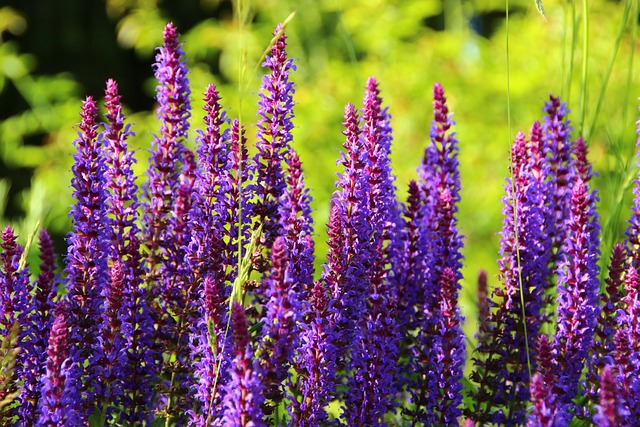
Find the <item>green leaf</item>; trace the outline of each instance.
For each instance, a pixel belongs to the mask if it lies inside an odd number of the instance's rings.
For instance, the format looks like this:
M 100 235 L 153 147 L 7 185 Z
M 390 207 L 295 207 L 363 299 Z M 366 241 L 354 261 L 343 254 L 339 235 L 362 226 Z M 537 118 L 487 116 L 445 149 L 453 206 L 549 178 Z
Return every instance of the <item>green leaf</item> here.
M 93 412 L 90 416 L 88 422 L 89 420 L 89 427 L 103 427 L 104 423 L 102 418 L 102 414 L 99 408 L 96 407 Z

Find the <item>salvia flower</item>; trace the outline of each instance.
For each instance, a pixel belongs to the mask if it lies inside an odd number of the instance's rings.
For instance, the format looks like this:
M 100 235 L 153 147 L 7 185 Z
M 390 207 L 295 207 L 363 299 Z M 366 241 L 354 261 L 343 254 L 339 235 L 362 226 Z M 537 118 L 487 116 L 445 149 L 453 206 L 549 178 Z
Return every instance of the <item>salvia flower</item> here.
M 70 373 L 73 377 L 74 386 L 68 392 L 77 394 L 69 398 L 80 419 L 87 419 L 91 410 L 95 382 L 99 375 L 100 367 L 95 364 L 95 350 L 98 345 L 98 322 L 103 310 L 103 291 L 108 281 L 107 256 L 109 252 L 105 235 L 105 203 L 107 195 L 104 176 L 105 166 L 101 141 L 98 137 L 97 108 L 95 101 L 91 97 L 87 97 L 83 105 L 79 135 L 75 142 L 77 150 L 74 159 L 72 186 L 74 190 L 73 195 L 76 201 L 70 212 L 74 227 L 68 239 L 69 247 L 67 257 L 67 299 L 69 308 L 70 340 L 72 344 Z M 83 385 L 75 385 L 75 381 Z
M 38 407 L 39 416 L 37 425 L 48 426 L 59 426 L 70 425 L 73 421 L 70 417 L 69 404 L 77 404 L 77 402 L 69 401 L 68 389 L 77 385 L 70 383 L 69 368 L 72 362 L 69 358 L 72 344 L 70 340 L 68 323 L 65 302 L 59 301 L 54 311 L 50 336 L 48 342 L 46 368 L 46 372 L 42 380 L 41 398 Z
M 631 209 L 631 215 L 628 222 L 628 226 L 626 232 L 627 239 L 626 244 L 627 252 L 631 259 L 631 263 L 636 269 L 640 269 L 640 174 L 634 181 L 634 186 L 633 191 L 634 197 Z M 636 146 L 639 149 L 636 155 L 636 160 L 640 159 L 640 117 L 636 123 L 637 127 L 636 128 L 637 137 Z
M 146 192 L 148 200 L 145 204 L 146 243 L 151 253 L 148 262 L 152 275 L 162 260 L 165 245 L 172 240 L 167 234 L 169 213 L 171 212 L 173 198 L 179 184 L 180 165 L 184 149 L 184 144 L 189 126 L 190 106 L 189 96 L 190 92 L 186 66 L 183 58 L 184 54 L 179 42 L 177 29 L 173 23 L 169 23 L 164 29 L 163 35 L 164 43 L 156 55 L 155 74 L 158 84 L 156 88 L 157 108 L 157 115 L 161 124 L 160 133 L 153 142 L 155 149 L 151 150 L 150 164 L 147 174 Z
M 48 233 L 43 229 L 39 233 L 40 273 L 34 283 L 31 298 L 26 294 L 24 300 L 23 330 L 22 349 L 18 357 L 23 367 L 20 373 L 23 381 L 18 399 L 20 406 L 18 421 L 18 425 L 33 425 L 37 419 L 37 412 L 40 396 L 41 380 L 45 374 L 48 341 L 53 319 L 53 313 L 54 299 L 57 293 L 57 285 L 55 255 L 52 241 Z
M 226 388 L 226 394 L 224 400 L 224 415 L 223 422 L 225 426 L 236 427 L 267 427 L 263 420 L 264 414 L 262 409 L 264 401 L 263 388 L 260 378 L 260 369 L 258 360 L 253 358 L 253 350 L 249 334 L 244 307 L 237 302 L 233 302 L 231 318 L 234 355 L 231 371 L 231 379 Z
M 230 196 L 233 190 L 233 178 L 231 174 L 231 152 L 229 131 L 221 129 L 228 121 L 220 104 L 220 97 L 214 85 L 209 85 L 205 93 L 205 114 L 206 131 L 200 132 L 197 138 L 198 148 L 198 162 L 191 210 L 189 214 L 190 233 L 191 239 L 187 248 L 187 261 L 194 273 L 195 280 L 200 281 L 195 291 L 204 303 L 198 305 L 198 318 L 191 332 L 191 344 L 197 382 L 195 386 L 196 396 L 201 409 L 191 412 L 192 424 L 203 427 L 217 418 L 221 411 L 221 395 L 219 386 L 224 380 L 230 353 L 230 341 L 225 339 L 226 319 L 225 301 L 229 294 L 228 276 L 234 250 L 231 246 L 230 232 L 224 226 L 230 222 L 232 209 Z
M 567 226 L 569 222 L 571 191 L 576 175 L 572 157 L 573 147 L 570 137 L 572 127 L 567 117 L 570 111 L 559 98 L 552 95 L 542 110 L 546 113 L 542 127 L 543 133 L 544 149 L 549 167 L 549 177 L 548 181 L 552 200 L 551 205 L 554 211 L 554 220 L 549 230 L 555 248 L 550 264 L 552 268 L 558 269 L 564 258 L 566 252 L 563 246 L 569 232 Z
M 620 404 L 618 390 L 615 377 L 613 373 L 613 369 L 611 365 L 606 365 L 602 372 L 600 380 L 600 403 L 597 407 L 597 412 L 592 419 L 597 427 L 612 427 L 622 425 L 621 412 L 625 411 Z
M 15 360 L 5 360 L 11 365 L 15 364 L 15 369 L 3 368 L 9 376 L 18 379 L 23 378 L 28 388 L 33 388 L 37 381 L 36 372 L 33 371 L 36 354 L 36 349 L 32 347 L 33 338 L 38 332 L 28 318 L 35 309 L 32 304 L 29 295 L 29 272 L 26 266 L 21 266 L 21 259 L 23 255 L 23 247 L 17 243 L 17 237 L 11 227 L 7 226 L 1 233 L 2 251 L 0 258 L 0 343 L 6 345 L 14 343 L 13 339 L 17 340 L 17 347 L 6 348 L 7 352 L 16 351 L 17 355 L 10 356 L 6 353 L 1 356 L 9 358 L 15 356 Z M 19 392 L 18 401 L 22 402 L 24 396 L 24 390 L 18 390 L 17 380 L 4 385 L 4 390 L 0 391 L 0 398 L 7 399 Z M 20 422 L 33 418 L 34 408 L 30 403 L 19 407 Z M 11 410 L 6 406 L 0 409 L 0 423 L 9 423 L 12 418 Z
M 292 400 L 289 412 L 291 419 L 288 426 L 311 427 L 327 422 L 328 416 L 326 408 L 333 395 L 333 388 L 336 372 L 336 364 L 335 333 L 330 318 L 330 312 L 331 308 L 327 284 L 324 280 L 317 280 L 309 295 L 310 306 L 307 313 L 305 321 L 299 328 L 300 347 L 297 352 L 298 358 L 295 366 L 297 377 L 296 389 L 300 396 Z
M 151 414 L 150 408 L 153 395 L 151 383 L 160 358 L 158 349 L 153 347 L 153 338 L 154 334 L 153 319 L 149 306 L 149 290 L 143 286 L 144 271 L 141 251 L 141 231 L 138 225 L 140 203 L 137 195 L 138 191 L 133 170 L 135 160 L 132 152 L 128 147 L 127 138 L 132 135 L 129 125 L 125 125 L 117 82 L 108 79 L 105 92 L 106 123 L 103 135 L 106 170 L 105 175 L 109 192 L 106 202 L 106 211 L 111 230 L 107 235 L 110 242 L 110 257 L 113 263 L 118 262 L 126 285 L 123 290 L 123 314 L 121 329 L 127 338 L 125 345 L 128 359 L 126 363 L 123 388 L 131 393 L 124 392 L 122 396 L 124 400 L 122 418 L 132 423 L 150 422 Z
M 559 380 L 564 392 L 560 397 L 567 405 L 579 392 L 579 382 L 586 360 L 594 341 L 594 333 L 600 313 L 598 302 L 599 285 L 597 280 L 599 271 L 598 264 L 599 249 L 593 245 L 593 233 L 598 234 L 599 230 L 595 208 L 596 197 L 585 182 L 578 178 L 572 190 L 570 216 L 567 227 L 570 231 L 566 242 L 567 258 L 558 281 L 558 323 L 555 338 L 556 354 L 558 365 L 562 368 Z
M 282 389 L 282 384 L 287 375 L 288 370 L 293 357 L 293 351 L 298 345 L 296 322 L 300 315 L 300 303 L 294 286 L 288 273 L 289 255 L 284 237 L 279 236 L 273 244 L 271 253 L 272 261 L 271 273 L 267 280 L 267 299 L 263 321 L 263 339 L 260 347 L 261 361 L 262 383 L 265 388 L 264 394 L 268 405 L 278 405 L 283 398 Z M 271 407 L 267 407 L 265 412 L 270 412 Z
M 258 128 L 257 152 L 255 160 L 257 171 L 256 194 L 258 199 L 254 208 L 254 214 L 263 228 L 263 243 L 268 249 L 273 243 L 276 236 L 280 234 L 280 226 L 277 220 L 278 216 L 278 201 L 286 190 L 286 184 L 284 176 L 283 163 L 288 156 L 289 146 L 292 139 L 291 131 L 293 127 L 293 84 L 289 79 L 289 74 L 295 67 L 292 60 L 287 58 L 286 47 L 286 37 L 283 25 L 279 24 L 274 30 L 275 42 L 262 65 L 270 70 L 263 78 L 260 93 L 258 113 L 259 117 Z M 267 271 L 266 260 L 261 260 L 256 267 L 260 271 Z
M 373 77 L 368 79 L 363 105 L 361 140 L 364 157 L 364 175 L 368 184 L 364 196 L 369 205 L 371 227 L 369 236 L 363 236 L 358 242 L 357 250 L 366 244 L 371 252 L 371 257 L 363 272 L 368 283 L 366 310 L 360 330 L 361 338 L 352 349 L 350 368 L 354 374 L 346 398 L 345 417 L 349 424 L 384 425 L 383 415 L 395 405 L 396 383 L 394 379 L 397 367 L 399 332 L 396 317 L 396 289 L 390 281 L 387 263 L 393 263 L 393 259 L 399 256 L 399 236 L 400 218 L 397 203 L 394 196 L 395 190 L 390 169 L 390 147 L 391 131 L 386 113 L 382 109 L 382 101 L 377 83 Z

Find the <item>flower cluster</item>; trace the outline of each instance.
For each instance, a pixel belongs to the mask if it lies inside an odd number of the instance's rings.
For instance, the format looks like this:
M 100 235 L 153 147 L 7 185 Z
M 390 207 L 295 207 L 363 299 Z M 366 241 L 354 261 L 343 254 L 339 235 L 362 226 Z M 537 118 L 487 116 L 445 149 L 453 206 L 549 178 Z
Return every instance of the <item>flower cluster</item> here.
M 100 123 L 98 104 L 91 96 L 83 102 L 73 169 L 72 229 L 62 274 L 58 275 L 53 243 L 45 230 L 39 234 L 40 274 L 32 279 L 23 249 L 10 226 L 2 231 L 0 264 L 0 424 L 24 426 L 282 426 L 455 426 L 494 425 L 566 426 L 574 419 L 600 426 L 633 426 L 640 417 L 640 288 L 639 272 L 640 178 L 636 183 L 636 199 L 625 242 L 615 246 L 603 292 L 599 282 L 599 226 L 586 141 L 572 138 L 567 108 L 553 95 L 544 108 L 545 118 L 514 138 L 511 171 L 505 186 L 498 283 L 491 291 L 485 272 L 478 279 L 479 330 L 470 379 L 463 378 L 467 352 L 459 304 L 463 241 L 457 218 L 461 187 L 458 165 L 459 142 L 443 86 L 434 84 L 430 138 L 404 204 L 398 201 L 390 159 L 393 136 L 390 111 L 384 106 L 380 85 L 372 76 L 367 80 L 361 109 L 348 103 L 344 111 L 344 141 L 328 227 L 328 255 L 321 271 L 316 274 L 311 199 L 293 136 L 293 61 L 287 57 L 284 26 L 275 27 L 259 95 L 256 156 L 250 157 L 241 121 L 228 118 L 215 84 L 204 90 L 204 129 L 196 130 L 195 150 L 188 139 L 191 88 L 177 28 L 167 24 L 155 63 L 158 127 L 145 176 L 134 176 L 134 153 L 126 142 L 133 133 L 126 121 L 116 81 L 106 81 L 104 123 Z

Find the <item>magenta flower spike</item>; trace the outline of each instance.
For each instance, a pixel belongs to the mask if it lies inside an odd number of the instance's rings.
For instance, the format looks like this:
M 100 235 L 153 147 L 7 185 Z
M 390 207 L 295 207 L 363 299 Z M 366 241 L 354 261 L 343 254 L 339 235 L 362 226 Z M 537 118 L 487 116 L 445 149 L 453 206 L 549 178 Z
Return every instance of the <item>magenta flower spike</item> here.
M 267 415 L 280 403 L 283 397 L 282 384 L 286 378 L 293 359 L 293 352 L 299 346 L 296 325 L 300 317 L 300 304 L 296 290 L 289 273 L 289 257 L 285 237 L 279 236 L 274 242 L 271 253 L 271 273 L 267 280 L 267 299 L 263 320 L 263 338 L 259 347 L 261 356 L 260 360 L 262 377 L 261 381 L 264 388 L 264 395 L 266 400 L 265 411 Z

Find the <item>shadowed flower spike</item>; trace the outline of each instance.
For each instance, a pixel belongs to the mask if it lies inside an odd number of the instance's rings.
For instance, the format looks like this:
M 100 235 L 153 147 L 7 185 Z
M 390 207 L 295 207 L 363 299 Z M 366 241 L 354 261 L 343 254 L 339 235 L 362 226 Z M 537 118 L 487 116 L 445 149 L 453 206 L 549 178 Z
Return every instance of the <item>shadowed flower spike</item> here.
M 17 242 L 17 237 L 11 227 L 7 226 L 2 232 L 1 238 L 2 240 L 1 246 L 2 250 L 0 257 L 0 339 L 9 335 L 13 323 L 18 320 L 18 316 L 24 308 L 21 305 L 24 294 L 27 290 L 24 283 L 25 279 L 28 281 L 28 272 L 20 269 L 20 259 L 23 253 L 23 249 Z
M 264 413 L 270 413 L 272 408 L 277 406 L 283 398 L 282 389 L 282 384 L 286 377 L 291 363 L 294 350 L 298 347 L 298 338 L 296 332 L 296 322 L 300 315 L 300 303 L 289 274 L 289 257 L 285 238 L 279 235 L 274 242 L 271 253 L 272 259 L 271 275 L 267 280 L 267 293 L 266 314 L 263 319 L 264 324 L 263 331 L 264 337 L 260 347 L 261 361 L 262 383 L 265 388 L 264 394 L 268 405 Z
M 630 424 L 623 424 L 621 414 L 624 410 L 621 406 L 618 399 L 619 393 L 615 378 L 613 374 L 613 367 L 610 365 L 606 365 L 602 372 L 600 380 L 600 402 L 597 406 L 597 412 L 593 418 L 594 424 L 598 427 L 615 427 L 623 425 L 632 425 Z
M 235 301 L 232 306 L 231 321 L 234 358 L 231 369 L 231 379 L 226 388 L 226 395 L 224 399 L 224 412 L 223 425 L 230 427 L 267 427 L 266 423 L 263 421 L 264 415 L 262 408 L 264 402 L 263 387 L 260 381 L 260 370 L 258 360 L 253 358 L 253 354 L 244 307 Z
M 560 397 L 563 403 L 570 404 L 572 400 L 579 392 L 579 381 L 588 355 L 593 345 L 595 331 L 600 313 L 598 302 L 599 291 L 598 276 L 599 272 L 598 263 L 599 249 L 594 244 L 593 234 L 599 234 L 599 228 L 595 211 L 595 194 L 590 192 L 587 184 L 578 178 L 573 188 L 570 209 L 571 215 L 568 222 L 567 261 L 558 280 L 558 322 L 555 340 L 557 363 L 561 370 L 559 381 L 564 392 Z
M 261 87 L 258 113 L 259 117 L 258 124 L 257 146 L 258 152 L 255 158 L 255 163 L 257 167 L 257 176 L 256 189 L 257 201 L 253 211 L 258 223 L 263 225 L 263 242 L 267 248 L 271 247 L 277 235 L 280 235 L 280 226 L 277 221 L 278 215 L 278 202 L 286 190 L 286 184 L 284 176 L 283 163 L 288 157 L 290 144 L 292 140 L 291 130 L 293 129 L 293 83 L 289 81 L 289 72 L 295 69 L 292 59 L 287 59 L 286 46 L 286 38 L 283 25 L 279 24 L 274 31 L 274 42 L 263 64 L 270 72 L 263 77 Z M 267 271 L 269 260 L 265 259 L 257 266 L 259 271 Z
M 624 289 L 626 293 L 621 302 L 616 318 L 618 326 L 614 340 L 615 348 L 614 355 L 616 364 L 619 370 L 617 380 L 621 386 L 621 390 L 628 412 L 624 419 L 633 420 L 640 420 L 640 377 L 638 373 L 640 369 L 640 282 L 637 270 L 629 265 L 624 282 Z
M 334 344 L 335 334 L 329 316 L 331 308 L 326 280 L 318 280 L 309 294 L 310 306 L 306 321 L 300 325 L 300 347 L 296 364 L 297 381 L 295 385 L 300 395 L 300 400 L 293 399 L 289 411 L 291 419 L 288 425 L 292 427 L 314 427 L 327 422 L 328 415 L 325 409 L 332 396 L 336 373 L 336 352 Z
M 108 281 L 107 258 L 109 252 L 105 235 L 105 203 L 107 196 L 104 173 L 105 167 L 101 142 L 98 138 L 97 109 L 95 101 L 88 96 L 83 105 L 79 136 L 74 143 L 77 149 L 74 159 L 72 186 L 76 202 L 70 213 L 74 227 L 68 239 L 69 247 L 66 262 L 67 283 L 68 319 L 70 326 L 71 358 L 72 362 L 69 368 L 70 382 L 82 384 L 82 387 L 73 387 L 67 391 L 73 395 L 67 398 L 79 418 L 71 416 L 70 421 L 80 423 L 86 421 L 92 408 L 92 395 L 95 391 L 95 382 L 98 378 L 101 367 L 95 364 L 95 350 L 98 345 L 98 320 L 102 313 L 103 291 Z
M 119 419 L 118 408 L 122 407 L 125 393 L 124 388 L 124 380 L 128 376 L 126 336 L 122 325 L 128 321 L 128 313 L 123 313 L 123 298 L 125 290 L 125 275 L 122 262 L 116 259 L 110 269 L 110 279 L 104 291 L 105 303 L 104 313 L 100 327 L 100 337 L 101 345 L 97 351 L 96 361 L 102 368 L 99 394 L 96 398 L 101 411 L 109 422 L 113 422 Z
M 33 295 L 26 311 L 22 317 L 23 329 L 22 350 L 18 357 L 24 369 L 19 373 L 23 380 L 21 393 L 18 398 L 20 405 L 18 425 L 33 425 L 37 419 L 37 409 L 39 404 L 41 383 L 46 371 L 46 362 L 48 341 L 53 319 L 53 309 L 54 299 L 57 293 L 57 284 L 55 258 L 53 243 L 48 233 L 43 228 L 39 234 L 40 272 L 37 279 L 34 283 Z M 25 275 L 24 281 L 28 280 Z
M 46 372 L 42 382 L 41 397 L 38 409 L 39 417 L 37 425 L 48 426 L 59 426 L 70 425 L 73 420 L 69 419 L 69 404 L 77 404 L 67 399 L 70 394 L 66 391 L 75 386 L 69 382 L 68 372 L 69 366 L 73 362 L 69 359 L 71 344 L 69 333 L 69 325 L 66 317 L 67 308 L 63 301 L 58 301 L 53 314 L 53 322 L 47 348 Z
M 17 243 L 17 237 L 11 227 L 7 226 L 1 233 L 0 276 L 0 344 L 6 344 L 17 343 L 15 350 L 17 353 L 14 373 L 13 369 L 2 366 L 3 371 L 7 371 L 9 378 L 24 379 L 27 387 L 32 388 L 38 382 L 34 372 L 26 371 L 33 366 L 33 358 L 37 356 L 29 342 L 23 342 L 38 333 L 28 321 L 28 315 L 34 310 L 29 297 L 29 272 L 27 268 L 19 266 L 24 249 Z M 15 393 L 19 392 L 17 380 L 0 387 L 0 401 L 7 399 L 12 400 Z M 12 410 L 17 409 L 4 405 L 0 405 L 0 424 L 10 425 L 12 418 Z M 20 416 L 21 420 L 31 419 L 35 408 L 31 405 L 20 407 Z M 12 364 L 3 347 L 0 351 L 0 363 Z M 6 349 L 6 351 L 14 351 L 13 346 Z M 4 379 L 6 374 L 2 372 L 0 376 Z M 19 401 L 26 395 L 19 396 Z
M 121 263 L 123 279 L 127 284 L 123 290 L 123 315 L 121 328 L 127 338 L 125 345 L 127 357 L 124 389 L 131 392 L 122 394 L 125 401 L 121 417 L 133 424 L 151 421 L 151 401 L 153 397 L 151 381 L 157 370 L 157 364 L 160 356 L 152 341 L 154 335 L 153 320 L 148 304 L 148 289 L 143 286 L 144 271 L 142 265 L 140 230 L 138 226 L 139 214 L 138 188 L 133 171 L 135 160 L 132 152 L 127 145 L 127 138 L 133 134 L 124 123 L 121 100 L 115 80 L 108 80 L 105 89 L 106 127 L 104 134 L 106 173 L 107 186 L 110 190 L 106 202 L 107 214 L 111 228 L 109 239 L 111 241 L 110 254 L 111 259 Z
M 606 285 L 605 292 L 600 293 L 599 297 L 601 309 L 601 313 L 598 319 L 598 326 L 594 340 L 594 359 L 593 364 L 597 372 L 601 372 L 605 365 L 613 363 L 612 355 L 614 350 L 614 338 L 618 323 L 616 317 L 616 313 L 620 307 L 620 303 L 622 296 L 623 277 L 625 270 L 625 263 L 626 253 L 624 248 L 619 242 L 614 246 L 611 258 L 608 277 L 605 281 Z

